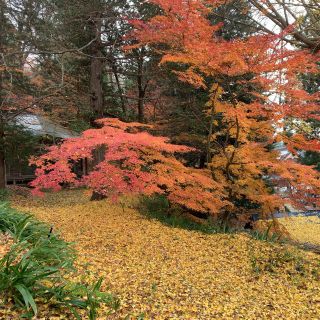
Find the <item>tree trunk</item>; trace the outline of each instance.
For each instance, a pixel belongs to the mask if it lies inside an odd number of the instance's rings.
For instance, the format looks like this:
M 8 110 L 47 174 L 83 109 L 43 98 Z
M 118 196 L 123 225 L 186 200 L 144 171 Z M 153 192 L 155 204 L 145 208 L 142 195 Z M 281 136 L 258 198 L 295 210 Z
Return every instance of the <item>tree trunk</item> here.
M 4 152 L 0 150 L 0 189 L 5 189 L 6 187 L 6 174 L 5 161 L 5 157 Z
M 3 116 L 3 110 L 0 109 L 0 118 L 1 116 L 0 125 L 0 189 L 4 189 L 6 186 L 6 180 L 5 163 L 4 142 L 4 123 L 5 123 L 2 118 Z M 0 29 L 6 30 L 2 27 L 5 22 L 5 16 L 4 12 L 5 6 L 5 2 L 0 0 Z M 4 98 L 3 93 L 3 81 L 4 73 L 0 71 L 0 106 L 2 106 Z M 4 51 L 5 33 L 6 32 L 0 32 L 0 52 Z M 0 60 L 0 65 L 4 62 Z
M 125 102 L 123 95 L 123 92 L 119 77 L 118 72 L 117 66 L 115 61 L 113 59 L 112 64 L 112 70 L 115 78 L 118 91 L 118 92 L 120 96 L 121 106 L 123 114 L 126 119 L 127 116 L 127 110 Z
M 138 118 L 139 122 L 144 122 L 144 103 L 143 99 L 144 101 L 142 94 L 141 96 L 139 91 L 138 104 Z
M 211 162 L 212 158 L 211 149 L 211 140 L 213 132 L 213 122 L 215 118 L 216 115 L 215 110 L 215 105 L 217 97 L 219 86 L 217 85 L 216 89 L 215 89 L 210 98 L 211 101 L 210 118 L 209 128 L 207 138 L 207 143 L 206 158 L 206 162 L 207 168 Z
M 143 87 L 143 56 L 141 55 L 142 56 L 138 56 L 138 72 L 137 76 L 138 94 L 138 101 L 137 105 L 138 111 L 138 118 L 139 122 L 144 122 L 145 118 L 144 101 L 145 93 L 147 85 L 146 83 Z
M 99 56 L 101 57 L 101 51 L 96 51 L 94 55 L 91 59 L 90 72 L 90 94 L 91 100 L 90 98 L 91 107 L 94 113 L 97 118 L 102 117 L 103 117 L 104 111 L 104 101 L 103 97 L 102 78 L 103 66 L 103 62 L 101 58 L 99 60 Z
M 96 39 L 92 44 L 90 52 L 91 56 L 90 71 L 90 102 L 92 110 L 97 118 L 103 117 L 104 113 L 104 103 L 102 81 L 102 77 L 104 65 L 103 57 L 101 49 L 102 49 L 101 34 L 101 22 L 100 13 L 96 17 L 95 21 L 91 21 L 92 34 Z

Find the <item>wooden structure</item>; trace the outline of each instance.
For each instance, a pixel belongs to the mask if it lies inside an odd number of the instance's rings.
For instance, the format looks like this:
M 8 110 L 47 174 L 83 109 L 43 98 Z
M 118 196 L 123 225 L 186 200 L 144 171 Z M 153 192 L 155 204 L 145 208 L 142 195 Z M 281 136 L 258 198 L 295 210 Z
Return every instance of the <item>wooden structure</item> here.
M 66 138 L 75 137 L 77 136 L 77 134 L 65 128 L 44 116 L 28 113 L 26 113 L 19 116 L 14 120 L 16 124 L 23 127 L 26 131 L 30 132 L 34 136 L 42 137 L 44 141 L 49 141 L 54 144 Z M 6 162 L 6 181 L 8 185 L 26 184 L 33 180 L 35 176 L 34 172 L 35 168 L 29 166 L 22 162 L 15 161 L 10 163 Z M 81 171 L 85 168 L 81 168 L 85 165 L 85 160 L 78 166 Z

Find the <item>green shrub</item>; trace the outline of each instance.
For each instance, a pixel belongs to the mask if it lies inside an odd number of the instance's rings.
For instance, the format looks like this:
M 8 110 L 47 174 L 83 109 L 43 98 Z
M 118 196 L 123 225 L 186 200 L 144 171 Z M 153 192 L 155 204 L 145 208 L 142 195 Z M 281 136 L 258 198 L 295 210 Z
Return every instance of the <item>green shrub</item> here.
M 0 259 L 0 292 L 4 297 L 5 301 L 9 300 L 13 300 L 17 306 L 25 308 L 28 312 L 23 316 L 30 317 L 37 314 L 36 298 L 40 298 L 45 301 L 69 308 L 76 318 L 80 320 L 79 309 L 87 310 L 88 315 L 88 319 L 96 319 L 97 309 L 103 302 L 109 306 L 111 311 L 117 308 L 119 304 L 118 300 L 111 295 L 106 293 L 100 292 L 101 283 L 101 279 L 91 286 L 86 286 L 82 284 L 74 284 L 66 280 L 66 276 L 75 271 L 73 264 L 75 259 L 75 252 L 72 245 L 66 242 L 53 233 L 49 233 L 50 227 L 43 223 L 36 221 L 32 216 L 20 213 L 5 204 L 0 204 L 0 232 L 9 234 L 15 241 L 8 252 Z
M 138 208 L 140 212 L 147 216 L 148 218 L 155 219 L 167 225 L 172 227 L 198 231 L 205 233 L 211 234 L 220 233 L 229 233 L 233 232 L 233 229 L 225 223 L 214 221 L 209 219 L 202 224 L 191 220 L 183 214 L 183 209 L 178 207 L 171 207 L 169 202 L 165 196 L 161 195 L 153 195 L 155 196 L 142 197 Z
M 6 201 L 8 198 L 10 193 L 8 189 L 0 189 L 0 201 Z
M 272 224 L 270 224 L 266 230 L 261 232 L 262 231 L 254 230 L 250 232 L 251 237 L 257 240 L 271 242 L 276 242 L 281 240 L 282 238 L 282 236 L 277 234 L 278 233 L 273 233 L 271 232 Z

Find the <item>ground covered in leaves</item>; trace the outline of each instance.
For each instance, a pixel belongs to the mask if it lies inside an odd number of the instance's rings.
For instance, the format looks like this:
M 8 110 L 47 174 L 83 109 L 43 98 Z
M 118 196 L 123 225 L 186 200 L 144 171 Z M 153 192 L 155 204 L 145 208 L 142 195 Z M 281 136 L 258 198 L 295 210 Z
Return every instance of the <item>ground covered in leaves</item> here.
M 308 217 L 299 216 L 297 217 L 291 217 L 280 219 L 281 222 L 286 228 L 294 240 L 304 243 L 310 243 L 315 245 L 320 246 L 320 217 L 316 216 L 312 216 Z
M 117 295 L 121 301 L 120 310 L 107 319 L 196 319 L 320 319 L 320 256 L 313 253 L 299 250 L 291 246 L 265 242 L 252 239 L 244 234 L 207 234 L 165 226 L 158 221 L 146 218 L 136 210 L 112 204 L 108 201 L 90 202 L 89 195 L 85 195 L 80 191 L 70 191 L 47 195 L 44 199 L 15 198 L 14 206 L 21 210 L 33 213 L 37 218 L 54 226 L 54 231 L 59 231 L 66 240 L 75 242 L 79 254 L 80 278 L 104 277 L 104 287 Z M 106 319 L 102 308 L 101 319 Z

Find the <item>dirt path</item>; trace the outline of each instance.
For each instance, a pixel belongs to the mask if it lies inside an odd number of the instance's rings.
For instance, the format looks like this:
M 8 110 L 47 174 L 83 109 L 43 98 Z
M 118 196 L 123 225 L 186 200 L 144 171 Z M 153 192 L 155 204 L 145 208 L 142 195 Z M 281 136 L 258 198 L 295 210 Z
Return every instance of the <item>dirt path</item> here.
M 206 235 L 195 232 L 167 227 L 156 221 L 146 219 L 134 210 L 113 205 L 106 201 L 90 202 L 89 197 L 77 190 L 50 195 L 44 199 L 20 199 L 14 203 L 20 210 L 32 212 L 36 217 L 53 225 L 55 230 L 59 230 L 67 241 L 75 241 L 79 255 L 78 262 L 82 271 L 82 278 L 103 277 L 105 285 L 121 299 L 121 310 L 111 319 L 122 319 L 129 314 L 133 320 L 144 314 L 144 319 L 273 319 L 296 319 L 303 320 L 320 319 L 320 288 L 319 284 L 320 264 L 317 256 L 306 252 L 297 252 L 307 261 L 304 266 L 305 274 L 295 271 L 295 258 L 278 261 L 273 271 L 261 269 L 261 262 L 271 265 L 270 258 L 275 252 L 288 249 L 252 240 L 244 235 Z M 102 310 L 101 319 L 106 319 Z

